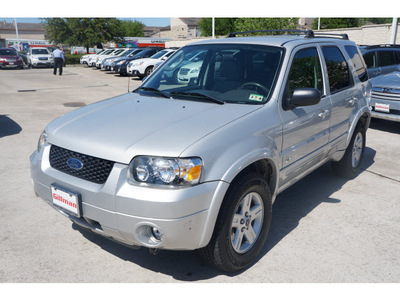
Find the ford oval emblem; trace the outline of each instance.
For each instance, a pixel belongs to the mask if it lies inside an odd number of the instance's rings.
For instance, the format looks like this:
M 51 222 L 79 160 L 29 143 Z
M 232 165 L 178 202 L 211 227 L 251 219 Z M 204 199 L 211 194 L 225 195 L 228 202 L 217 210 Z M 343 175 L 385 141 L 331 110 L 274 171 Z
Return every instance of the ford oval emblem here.
M 79 160 L 75 158 L 71 158 L 67 160 L 67 165 L 71 168 L 75 170 L 79 170 L 83 168 L 83 163 Z

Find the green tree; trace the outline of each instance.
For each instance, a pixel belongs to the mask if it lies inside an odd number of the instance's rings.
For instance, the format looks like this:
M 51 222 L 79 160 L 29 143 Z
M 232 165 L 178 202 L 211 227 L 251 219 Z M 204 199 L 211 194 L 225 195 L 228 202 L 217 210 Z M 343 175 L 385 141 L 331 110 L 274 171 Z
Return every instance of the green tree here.
M 230 32 L 234 31 L 234 23 L 236 19 L 237 18 L 215 18 L 215 35 L 220 36 L 224 36 L 230 33 Z M 212 36 L 212 18 L 204 18 L 199 22 L 199 26 L 201 31 L 201 36 Z
M 298 24 L 298 18 L 239 18 L 235 20 L 235 31 L 240 31 L 263 30 L 280 30 L 284 29 L 291 30 L 296 29 Z
M 138 21 L 135 21 L 125 20 L 123 21 L 122 22 L 122 26 L 123 32 L 125 37 L 144 37 L 144 29 L 145 25 L 142 23 Z
M 42 20 L 45 25 L 46 38 L 54 44 L 63 44 L 71 46 L 84 46 L 89 53 L 89 47 L 95 46 L 99 43 L 114 42 L 119 42 L 123 40 L 124 34 L 121 21 L 115 18 L 46 18 Z
M 321 18 L 320 21 L 320 29 L 331 29 L 348 28 L 357 27 L 361 26 L 365 24 L 365 19 L 361 18 Z M 317 18 L 313 21 L 312 28 L 313 29 L 318 29 L 318 18 Z

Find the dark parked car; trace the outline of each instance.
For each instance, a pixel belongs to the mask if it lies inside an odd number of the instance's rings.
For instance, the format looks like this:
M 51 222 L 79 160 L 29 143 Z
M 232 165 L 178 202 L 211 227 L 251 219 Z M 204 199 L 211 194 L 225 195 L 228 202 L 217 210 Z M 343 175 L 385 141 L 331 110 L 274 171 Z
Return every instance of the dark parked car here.
M 127 75 L 127 65 L 133 60 L 139 59 L 142 58 L 146 58 L 150 57 L 156 53 L 163 49 L 164 48 L 147 48 L 130 58 L 124 58 L 117 60 L 113 62 L 112 69 L 115 73 L 119 73 L 121 75 Z
M 11 48 L 0 48 L 0 68 L 3 68 L 10 67 L 23 69 L 23 61 L 21 57 L 15 49 Z
M 400 45 L 372 45 L 370 46 L 361 46 L 360 48 L 368 70 L 368 74 L 369 78 L 381 75 L 390 73 L 396 71 L 400 71 Z

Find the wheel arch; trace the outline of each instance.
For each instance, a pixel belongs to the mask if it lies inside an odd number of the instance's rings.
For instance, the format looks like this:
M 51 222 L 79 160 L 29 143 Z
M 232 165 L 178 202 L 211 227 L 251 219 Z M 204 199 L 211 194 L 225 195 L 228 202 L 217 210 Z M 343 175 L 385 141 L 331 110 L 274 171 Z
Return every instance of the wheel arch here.
M 229 191 L 230 187 L 238 183 L 242 178 L 248 174 L 256 173 L 261 175 L 265 179 L 272 196 L 272 203 L 274 202 L 276 195 L 278 178 L 277 167 L 273 160 L 269 158 L 263 158 L 252 161 L 244 167 L 237 167 L 236 172 L 230 182 L 221 181 L 221 187 L 218 192 L 210 207 L 209 215 L 206 222 L 201 240 L 199 244 L 199 248 L 204 247 L 208 244 L 212 237 L 221 207 L 226 195 Z M 229 176 L 232 176 L 232 168 Z

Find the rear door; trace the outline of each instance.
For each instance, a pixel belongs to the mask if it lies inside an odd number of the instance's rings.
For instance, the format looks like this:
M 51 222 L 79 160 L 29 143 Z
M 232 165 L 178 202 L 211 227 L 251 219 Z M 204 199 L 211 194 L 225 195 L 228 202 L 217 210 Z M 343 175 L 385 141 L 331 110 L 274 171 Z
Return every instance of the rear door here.
M 352 75 L 352 71 L 345 57 L 344 50 L 335 45 L 326 44 L 321 46 L 328 78 L 329 89 L 326 96 L 331 100 L 332 106 L 332 111 L 330 129 L 330 139 L 331 147 L 335 147 L 337 145 L 342 145 L 346 140 L 351 126 L 350 117 L 357 104 L 362 92 L 360 88 L 355 83 Z

